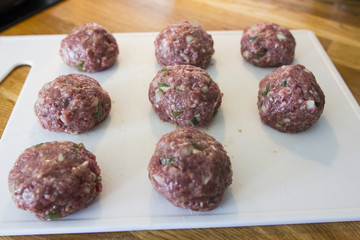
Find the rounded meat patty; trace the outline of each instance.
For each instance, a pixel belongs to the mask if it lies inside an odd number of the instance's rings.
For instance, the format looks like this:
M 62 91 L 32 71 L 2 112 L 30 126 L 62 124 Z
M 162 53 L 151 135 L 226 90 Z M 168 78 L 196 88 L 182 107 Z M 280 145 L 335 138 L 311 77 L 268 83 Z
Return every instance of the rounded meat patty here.
M 181 21 L 181 22 L 169 25 L 158 35 L 154 43 L 155 45 L 155 53 L 158 63 L 163 66 L 176 65 L 192 65 L 200 67 L 204 69 L 209 66 L 211 62 L 211 58 L 214 53 L 213 42 L 211 35 L 206 32 L 199 24 L 186 21 Z
M 67 37 L 61 41 L 60 55 L 68 66 L 78 69 L 79 71 L 94 72 L 101 71 L 108 68 L 114 64 L 118 56 L 119 52 L 118 46 L 114 37 L 110 32 L 101 26 L 95 23 L 86 23 L 79 26 L 75 27 Z
M 167 121 L 180 126 L 206 126 L 211 122 L 222 102 L 222 94 L 217 84 L 213 81 L 208 73 L 201 68 L 189 65 L 177 65 L 173 66 L 165 67 L 159 71 L 151 83 L 149 89 L 149 99 L 155 111 L 163 121 Z
M 103 90 L 99 83 L 94 79 L 85 75 L 79 74 L 71 74 L 61 76 L 52 81 L 45 84 L 39 92 L 37 100 L 34 107 L 35 113 L 38 117 L 42 126 L 51 131 L 73 133 L 80 133 L 86 131 L 98 123 L 104 120 L 109 114 L 111 107 L 111 100 L 107 92 Z
M 276 24 L 269 22 L 265 22 L 245 28 L 243 35 L 241 39 L 241 53 L 244 58 L 249 62 L 256 66 L 263 67 L 276 67 L 284 65 L 291 64 L 294 58 L 294 53 L 296 44 L 295 40 L 293 36 L 289 30 Z
M 170 133 L 163 135 L 157 144 L 153 155 L 148 166 L 149 178 L 156 191 L 160 193 L 169 201 L 176 206 L 197 211 L 208 211 L 217 207 L 221 201 L 227 188 L 232 182 L 232 172 L 230 159 L 223 147 L 217 140 L 192 126 L 179 128 Z
M 259 83 L 258 100 L 257 104 L 262 122 L 282 132 L 294 133 L 306 130 L 314 124 L 320 117 L 324 109 L 325 101 L 325 97 L 313 74 L 302 65 L 298 64 L 294 65 L 288 65 L 280 67 L 264 77 Z
M 74 212 L 89 206 L 102 190 L 100 169 L 97 164 L 95 155 L 85 149 L 84 145 L 66 141 L 60 142 L 55 141 L 36 145 L 26 149 L 18 158 L 10 172 L 8 178 L 8 182 L 9 190 L 16 205 L 20 208 L 34 213 L 36 217 L 42 220 L 55 220 L 59 218 L 64 217 Z

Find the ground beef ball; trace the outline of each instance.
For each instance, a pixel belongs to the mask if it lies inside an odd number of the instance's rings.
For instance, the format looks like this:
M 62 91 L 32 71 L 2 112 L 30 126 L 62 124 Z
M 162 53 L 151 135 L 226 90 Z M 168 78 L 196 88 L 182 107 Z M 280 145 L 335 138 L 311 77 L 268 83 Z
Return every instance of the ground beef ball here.
M 205 126 L 210 123 L 221 104 L 222 99 L 222 95 L 218 86 L 210 77 L 206 71 L 198 67 L 187 65 L 177 65 L 173 66 L 165 67 L 159 71 L 151 83 L 149 89 L 149 99 L 155 111 L 163 121 L 167 121 L 180 126 L 187 126 L 191 125 L 196 126 Z
M 169 25 L 158 35 L 154 43 L 155 45 L 155 53 L 158 63 L 163 66 L 176 65 L 192 65 L 200 67 L 204 69 L 210 65 L 212 55 L 214 54 L 213 41 L 212 37 L 197 23 L 191 23 L 187 21 L 181 21 L 181 22 Z
M 101 71 L 108 68 L 113 65 L 116 60 L 119 53 L 118 46 L 115 39 L 111 33 L 101 26 L 95 23 L 85 23 L 85 24 L 75 27 L 67 37 L 61 41 L 60 54 L 64 61 L 67 65 L 80 71 L 93 72 Z
M 225 191 L 232 182 L 232 172 L 230 160 L 222 145 L 212 137 L 190 126 L 179 128 L 170 133 L 163 135 L 157 144 L 153 155 L 148 166 L 149 177 L 156 191 L 160 193 L 169 201 L 176 206 L 197 211 L 208 211 L 216 208 L 221 201 Z
M 269 22 L 262 23 L 245 28 L 243 35 L 241 39 L 241 53 L 244 58 L 249 62 L 256 66 L 263 67 L 277 67 L 283 65 L 291 64 L 294 58 L 295 44 L 296 46 L 295 40 L 289 30 L 285 28 Z
M 102 190 L 100 169 L 97 164 L 95 155 L 85 149 L 84 145 L 66 141 L 64 142 L 49 142 L 36 145 L 26 149 L 18 158 L 10 172 L 8 178 L 8 186 L 15 204 L 20 208 L 34 213 L 36 217 L 42 220 L 55 220 L 59 218 L 64 217 L 74 212 L 89 206 Z
M 257 104 L 262 122 L 282 132 L 294 133 L 306 130 L 318 120 L 323 111 L 325 102 L 325 97 L 313 74 L 302 65 L 297 64 L 295 65 L 288 65 L 280 67 L 264 77 L 259 83 L 258 100 Z
M 45 84 L 39 92 L 37 100 L 34 107 L 35 112 L 39 119 L 42 126 L 46 129 L 52 131 L 72 133 L 80 133 L 86 131 L 98 123 L 104 120 L 109 114 L 111 107 L 111 100 L 107 92 L 103 90 L 99 83 L 94 79 L 85 75 L 79 74 L 70 74 L 61 76 L 52 81 Z

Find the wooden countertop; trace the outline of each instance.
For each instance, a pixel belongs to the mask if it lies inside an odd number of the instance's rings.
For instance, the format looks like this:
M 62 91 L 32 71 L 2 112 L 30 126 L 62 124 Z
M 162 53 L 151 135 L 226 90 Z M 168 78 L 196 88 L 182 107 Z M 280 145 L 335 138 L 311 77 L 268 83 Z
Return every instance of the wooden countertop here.
M 26 20 L 0 33 L 0 36 L 46 34 L 67 34 L 72 28 L 85 22 L 96 22 L 102 25 L 112 32 L 149 32 L 160 31 L 167 25 L 185 19 L 199 23 L 207 30 L 241 30 L 250 25 L 265 21 L 271 21 L 292 29 L 308 29 L 314 31 L 323 46 L 358 102 L 360 102 L 360 1 L 334 0 L 319 0 L 315 1 L 305 0 L 280 0 L 276 1 L 264 0 L 164 0 L 108 0 L 104 1 L 96 0 L 65 0 Z M 107 233 L 52 235 L 32 236 L 33 239 L 111 239 L 117 238 L 129 239 L 254 239 L 360 239 L 360 222 L 344 222 L 340 223 L 328 223 L 293 225 L 242 227 L 232 228 L 197 229 L 153 231 L 142 231 Z M 29 70 L 30 66 L 22 66 L 15 69 L 0 86 L 0 134 L 1 136 Z M 0 239 L 29 239 L 28 236 L 5 237 Z

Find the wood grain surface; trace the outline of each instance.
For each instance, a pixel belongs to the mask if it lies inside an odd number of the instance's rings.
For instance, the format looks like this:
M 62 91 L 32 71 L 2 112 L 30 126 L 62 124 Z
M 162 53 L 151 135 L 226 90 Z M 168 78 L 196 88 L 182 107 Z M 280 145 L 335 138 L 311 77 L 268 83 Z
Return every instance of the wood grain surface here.
M 271 21 L 291 29 L 308 29 L 313 30 L 359 104 L 360 102 L 360 1 L 340 0 L 281 0 L 275 1 L 265 0 L 118 0 L 65 0 L 0 33 L 0 36 L 50 34 L 68 34 L 72 28 L 85 22 L 96 22 L 115 33 L 126 32 L 156 32 L 160 31 L 169 24 L 185 19 L 199 23 L 207 30 L 241 30 L 250 25 L 265 21 Z M 314 239 L 318 240 L 327 239 L 360 239 L 360 222 L 343 222 L 339 223 L 328 223 L 289 225 L 227 228 L 150 231 L 142 231 L 107 233 L 48 235 L 31 236 L 31 239 L 177 239 Z M 30 68 L 29 66 L 18 66 L 0 85 L 0 137 L 3 132 L 10 115 Z M 4 236 L 0 239 L 30 239 L 29 236 L 18 236 L 10 237 Z

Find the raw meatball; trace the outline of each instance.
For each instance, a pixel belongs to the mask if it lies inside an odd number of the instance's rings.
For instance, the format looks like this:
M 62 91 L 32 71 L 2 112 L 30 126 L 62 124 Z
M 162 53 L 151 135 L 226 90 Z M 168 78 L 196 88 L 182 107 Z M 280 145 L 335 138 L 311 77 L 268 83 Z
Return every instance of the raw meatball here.
M 73 133 L 80 133 L 86 131 L 98 123 L 104 120 L 109 114 L 111 107 L 111 100 L 107 92 L 103 90 L 99 83 L 94 79 L 85 75 L 79 74 L 71 74 L 61 76 L 52 81 L 45 84 L 39 92 L 37 100 L 34 107 L 35 112 L 39 119 L 42 126 L 51 131 Z
M 197 23 L 191 23 L 187 21 L 181 21 L 181 22 L 169 25 L 158 35 L 154 43 L 155 45 L 155 53 L 158 63 L 163 66 L 174 65 L 192 65 L 200 67 L 204 69 L 210 65 L 212 55 L 214 54 L 213 41 L 212 37 Z
M 119 53 L 118 46 L 115 39 L 111 33 L 101 26 L 95 23 L 85 23 L 85 24 L 75 27 L 67 37 L 61 41 L 60 55 L 68 66 L 78 69 L 79 71 L 94 72 L 101 71 L 108 68 L 114 64 Z
M 36 217 L 42 220 L 55 220 L 59 218 L 64 217 L 74 212 L 89 206 L 102 190 L 100 169 L 97 164 L 95 155 L 85 149 L 84 145 L 66 141 L 64 142 L 49 142 L 36 145 L 26 149 L 18 158 L 10 172 L 8 178 L 8 186 L 13 199 L 17 207 L 34 213 Z
M 170 133 L 163 135 L 157 145 L 148 167 L 149 177 L 156 191 L 160 193 L 169 201 L 176 206 L 197 211 L 208 211 L 217 207 L 221 201 L 227 188 L 232 182 L 232 172 L 230 160 L 222 145 L 212 137 L 193 127 L 182 127 Z
M 291 64 L 294 58 L 295 44 L 296 46 L 295 40 L 289 30 L 285 28 L 269 22 L 262 23 L 245 28 L 241 41 L 241 53 L 244 58 L 249 62 L 256 66 L 263 67 L 277 67 L 283 65 Z
M 283 66 L 275 70 L 263 78 L 259 83 L 258 100 L 257 104 L 262 122 L 282 132 L 294 133 L 306 130 L 318 120 L 323 111 L 325 102 L 325 97 L 313 74 L 302 65 L 301 64 Z
M 206 71 L 198 67 L 187 65 L 177 65 L 173 66 L 165 67 L 159 71 L 151 83 L 149 89 L 149 99 L 155 111 L 163 121 L 167 121 L 180 126 L 187 126 L 191 125 L 196 126 L 205 126 L 210 123 L 221 104 L 222 99 L 222 95 L 218 86 L 210 77 Z

